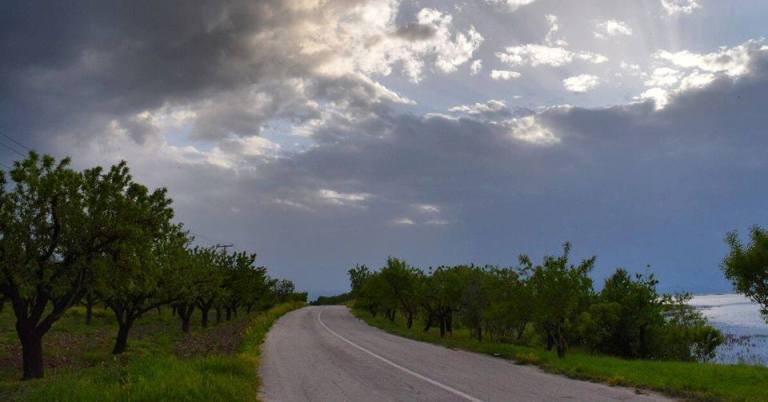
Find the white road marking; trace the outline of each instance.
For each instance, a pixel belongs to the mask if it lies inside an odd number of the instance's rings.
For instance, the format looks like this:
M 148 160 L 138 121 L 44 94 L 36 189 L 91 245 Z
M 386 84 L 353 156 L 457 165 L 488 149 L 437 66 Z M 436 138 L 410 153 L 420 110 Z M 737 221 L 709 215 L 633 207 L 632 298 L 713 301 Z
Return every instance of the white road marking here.
M 393 367 L 447 391 L 473 402 L 483 402 L 482 400 L 469 395 L 456 389 L 425 376 L 415 372 L 373 352 L 353 342 L 329 328 L 322 320 L 321 316 L 324 310 L 322 308 L 317 316 L 318 322 L 329 332 L 333 335 L 352 346 L 388 364 Z

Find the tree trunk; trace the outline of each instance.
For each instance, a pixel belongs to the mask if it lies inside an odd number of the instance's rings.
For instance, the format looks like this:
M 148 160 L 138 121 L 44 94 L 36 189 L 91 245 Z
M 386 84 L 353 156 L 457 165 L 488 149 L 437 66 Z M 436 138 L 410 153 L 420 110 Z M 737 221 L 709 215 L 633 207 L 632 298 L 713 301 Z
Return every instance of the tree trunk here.
M 86 324 L 89 325 L 92 323 L 93 315 L 93 304 L 90 300 L 86 300 Z
M 216 322 L 217 324 L 221 323 L 222 319 L 221 308 L 217 307 L 216 310 Z
M 413 322 L 413 313 L 408 313 L 407 316 L 407 328 L 410 329 L 412 328 Z
M 444 316 L 442 316 L 439 318 L 440 328 L 440 336 L 441 338 L 445 337 L 446 333 L 446 320 Z
M 433 319 L 434 315 L 430 312 L 431 313 L 428 313 L 424 330 L 424 332 L 427 332 L 431 328 L 433 323 Z
M 123 353 L 126 349 L 128 336 L 130 328 L 132 324 L 132 320 L 129 319 L 124 322 L 119 323 L 119 328 L 115 344 L 112 353 L 116 355 Z
M 249 304 L 246 306 L 246 310 L 247 314 L 250 314 L 252 310 L 253 305 L 251 304 Z
M 17 321 L 17 333 L 22 344 L 23 366 L 23 380 L 39 378 L 43 378 L 44 372 L 43 360 L 42 339 L 33 329 L 23 328 Z
M 208 327 L 208 316 L 210 308 L 211 307 L 206 307 L 208 308 L 200 308 L 201 312 L 201 325 L 204 329 Z
M 558 328 L 556 336 L 557 345 L 557 354 L 558 358 L 563 358 L 565 357 L 566 347 L 566 340 L 562 333 L 562 332 L 561 328 Z
M 232 316 L 232 309 L 230 308 L 226 308 L 226 319 L 227 321 L 231 320 Z
M 190 323 L 191 317 L 194 311 L 194 304 L 179 304 L 177 310 L 182 323 L 182 331 L 185 333 L 189 333 L 190 327 Z
M 477 330 L 477 340 L 480 342 L 482 342 L 482 336 L 483 332 L 482 330 L 482 326 L 478 326 L 476 332 Z
M 551 351 L 554 345 L 554 338 L 550 330 L 547 330 L 547 351 Z

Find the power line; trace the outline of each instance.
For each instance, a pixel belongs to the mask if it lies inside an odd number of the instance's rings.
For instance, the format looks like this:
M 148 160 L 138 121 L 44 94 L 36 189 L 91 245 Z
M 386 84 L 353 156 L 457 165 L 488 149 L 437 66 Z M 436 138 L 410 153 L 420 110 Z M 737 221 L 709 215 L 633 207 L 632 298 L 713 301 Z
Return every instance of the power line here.
M 2 142 L 0 142 L 0 145 L 10 150 L 23 158 L 27 156 L 22 153 L 18 151 L 18 150 L 7 144 Z
M 4 133 L 0 132 L 0 135 L 7 138 L 15 144 L 29 151 L 33 151 L 33 149 L 25 145 L 20 142 L 9 136 Z

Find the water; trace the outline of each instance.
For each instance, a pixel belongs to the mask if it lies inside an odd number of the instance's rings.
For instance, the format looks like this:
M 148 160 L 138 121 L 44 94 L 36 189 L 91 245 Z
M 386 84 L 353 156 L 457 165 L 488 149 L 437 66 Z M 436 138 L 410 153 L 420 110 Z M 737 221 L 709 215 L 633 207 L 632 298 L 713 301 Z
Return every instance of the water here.
M 768 365 L 768 323 L 760 316 L 759 306 L 743 296 L 736 294 L 715 294 L 713 295 L 700 295 L 694 296 L 690 303 L 702 312 L 712 324 L 721 330 L 726 337 L 726 341 L 717 349 L 714 361 L 727 364 L 739 363 Z

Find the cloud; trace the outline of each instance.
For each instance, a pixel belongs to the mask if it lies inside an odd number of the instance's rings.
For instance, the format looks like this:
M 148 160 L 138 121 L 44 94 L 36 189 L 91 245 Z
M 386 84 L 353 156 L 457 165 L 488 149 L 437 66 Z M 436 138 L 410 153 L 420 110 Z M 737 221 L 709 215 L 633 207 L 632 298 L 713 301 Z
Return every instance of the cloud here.
M 496 56 L 503 62 L 513 66 L 528 65 L 534 67 L 540 65 L 546 65 L 555 67 L 562 66 L 569 63 L 573 60 L 574 54 L 566 49 L 559 47 L 552 47 L 543 45 L 527 44 L 527 45 L 508 47 L 502 52 L 497 52 Z
M 412 219 L 403 217 L 405 218 L 399 218 L 392 220 L 392 224 L 396 225 L 407 226 L 415 225 L 415 223 Z
M 693 13 L 696 9 L 700 8 L 699 0 L 660 0 L 663 8 L 667 13 L 669 15 L 689 14 Z
M 490 100 L 486 102 L 479 102 L 469 105 L 460 105 L 449 108 L 449 111 L 455 113 L 462 113 L 470 115 L 477 115 L 496 120 L 505 117 L 509 117 L 512 113 L 503 100 Z
M 628 26 L 625 22 L 616 20 L 608 20 L 597 23 L 595 27 L 594 36 L 598 38 L 603 38 L 621 36 L 631 36 L 633 33 L 632 29 Z
M 479 73 L 482 69 L 482 61 L 481 59 L 477 59 L 472 62 L 470 66 L 470 75 L 475 75 Z
M 317 193 L 319 198 L 332 204 L 342 206 L 360 206 L 360 204 L 370 198 L 370 194 L 364 193 L 344 193 L 328 189 L 320 189 Z
M 490 4 L 500 4 L 506 6 L 507 11 L 514 12 L 519 8 L 526 5 L 533 3 L 538 0 L 484 0 Z
M 736 78 L 748 74 L 754 59 L 768 53 L 768 47 L 763 40 L 750 40 L 742 44 L 732 47 L 722 47 L 718 51 L 709 53 L 696 53 L 686 50 L 674 52 L 664 51 L 658 51 L 654 53 L 652 59 L 655 66 L 651 72 L 645 74 L 644 84 L 647 89 L 640 95 L 640 99 L 651 99 L 656 101 L 657 107 L 662 108 L 667 104 L 670 96 L 674 94 L 708 86 L 718 78 L 724 76 Z
M 508 80 L 515 79 L 521 77 L 521 75 L 519 72 L 507 70 L 495 70 L 495 69 L 490 72 L 490 77 L 495 80 Z
M 510 69 L 490 70 L 490 79 L 529 78 L 514 83 L 537 110 L 516 110 L 508 93 L 487 91 L 498 85 L 482 74 L 472 80 L 491 87 L 467 87 L 460 74 L 433 82 L 466 64 L 470 72 L 481 71 L 480 46 L 495 45 L 483 25 L 470 26 L 470 7 L 457 16 L 391 1 L 289 2 L 263 0 L 192 5 L 188 2 L 159 2 L 127 12 L 113 3 L 45 5 L 22 1 L 1 28 L 0 115 L 8 133 L 32 133 L 22 140 L 51 153 L 72 155 L 78 168 L 128 159 L 135 178 L 151 186 L 168 186 L 178 218 L 194 231 L 260 253 L 260 262 L 308 288 L 334 287 L 343 282 L 347 264 L 380 262 L 388 255 L 402 256 L 417 264 L 465 261 L 509 263 L 519 252 L 550 253 L 562 240 L 573 240 L 579 249 L 600 254 L 603 271 L 619 264 L 654 264 L 662 279 L 688 285 L 693 271 L 719 259 L 720 232 L 754 222 L 764 202 L 766 99 L 768 92 L 768 57 L 764 43 L 758 40 L 710 52 L 670 51 L 656 53 L 650 61 L 632 57 L 620 68 L 644 85 L 634 102 L 599 108 L 551 106 L 563 93 L 537 95 L 537 76 L 555 83 L 573 73 L 567 64 L 606 62 L 607 56 L 569 48 L 557 18 L 547 18 L 549 31 L 520 29 L 510 40 L 516 50 L 504 53 Z M 436 104 L 413 104 L 428 101 L 435 84 L 450 94 Z M 515 68 L 534 65 L 562 68 L 540 72 Z M 709 241 L 689 233 L 715 233 Z M 528 18 L 529 8 L 508 17 Z M 392 222 L 412 222 L 407 231 Z M 582 36 L 593 40 L 591 23 Z M 420 114 L 435 109 L 445 113 Z M 567 38 L 583 43 L 576 34 Z
M 587 92 L 595 88 L 600 82 L 598 77 L 593 75 L 585 74 L 574 76 L 567 78 L 563 80 L 563 84 L 566 89 L 572 92 L 581 93 Z

